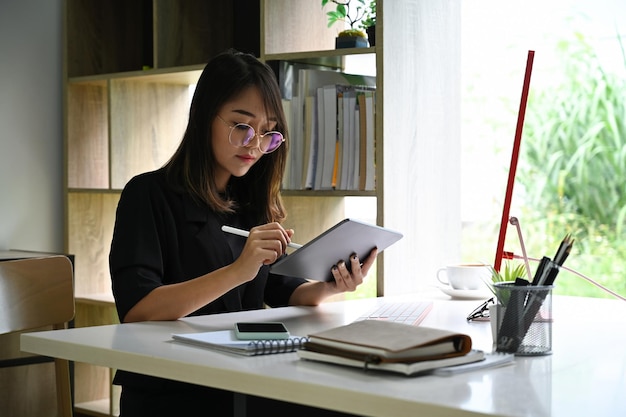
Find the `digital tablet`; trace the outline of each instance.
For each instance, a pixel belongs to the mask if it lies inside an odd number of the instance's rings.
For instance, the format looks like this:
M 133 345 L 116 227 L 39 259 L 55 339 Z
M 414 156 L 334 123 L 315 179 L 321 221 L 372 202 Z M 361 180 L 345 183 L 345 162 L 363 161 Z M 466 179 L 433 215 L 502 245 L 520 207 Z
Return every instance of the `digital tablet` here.
M 321 281 L 327 281 L 332 280 L 331 267 L 339 261 L 343 259 L 350 268 L 350 255 L 356 253 L 361 261 L 367 257 L 373 248 L 377 248 L 379 253 L 403 237 L 401 233 L 383 227 L 352 219 L 347 218 L 324 232 L 300 248 L 283 257 L 272 265 L 270 269 L 271 273 Z

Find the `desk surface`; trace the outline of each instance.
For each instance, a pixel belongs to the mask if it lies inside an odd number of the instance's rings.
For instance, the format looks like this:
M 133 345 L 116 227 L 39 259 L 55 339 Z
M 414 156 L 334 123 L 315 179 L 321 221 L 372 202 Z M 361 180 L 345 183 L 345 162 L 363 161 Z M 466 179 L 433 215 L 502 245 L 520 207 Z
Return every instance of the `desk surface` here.
M 231 328 L 236 321 L 284 321 L 293 335 L 305 335 L 320 330 L 348 323 L 383 299 L 375 299 L 327 303 L 317 307 L 292 307 L 197 317 L 168 322 L 148 322 L 31 333 L 21 336 L 21 346 L 24 351 L 216 387 L 233 391 L 342 411 L 367 416 L 449 416 L 475 415 L 568 417 L 582 415 L 609 416 L 626 414 L 626 303 L 619 301 L 555 296 L 553 302 L 553 355 L 541 357 L 516 357 L 515 365 L 449 377 L 435 376 L 408 377 L 392 374 L 366 373 L 362 370 L 300 360 L 295 353 L 249 357 L 230 355 L 170 341 L 172 333 L 209 331 Z M 492 342 L 490 324 L 486 322 L 467 323 L 464 317 L 481 302 L 452 300 L 435 296 L 433 309 L 422 325 L 465 332 L 471 335 L 475 347 L 491 352 Z

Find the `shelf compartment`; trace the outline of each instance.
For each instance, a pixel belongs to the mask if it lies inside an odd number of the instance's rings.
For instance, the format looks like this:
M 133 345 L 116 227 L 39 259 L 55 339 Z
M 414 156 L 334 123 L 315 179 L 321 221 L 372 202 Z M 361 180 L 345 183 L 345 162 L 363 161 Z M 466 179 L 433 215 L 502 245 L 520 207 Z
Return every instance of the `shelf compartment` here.
M 66 16 L 67 72 L 69 77 L 136 70 L 146 66 L 152 66 L 152 0 L 121 0 L 99 1 L 66 0 Z
M 111 385 L 114 372 L 111 368 L 82 363 L 74 362 L 76 384 L 74 393 L 75 399 L 75 410 L 82 415 L 100 416 L 119 415 L 119 387 Z M 110 296 L 102 296 L 100 301 L 96 302 L 79 297 L 76 300 L 76 310 L 75 327 L 83 327 L 114 324 L 119 323 L 114 303 L 108 301 Z
M 75 255 L 75 293 L 77 298 L 85 294 L 100 293 L 111 294 L 111 282 L 108 262 L 109 246 L 112 239 L 116 208 L 119 200 L 119 193 L 108 192 L 104 193 L 70 192 L 68 196 L 68 235 L 69 247 Z
M 212 54 L 212 48 L 222 49 L 227 45 L 232 44 L 232 34 L 227 31 L 222 30 L 218 33 L 218 25 L 212 23 L 212 21 L 232 22 L 232 9 L 219 0 L 210 2 L 194 0 L 184 1 L 157 0 L 155 14 L 155 58 L 156 68 L 166 68 L 189 64 L 205 63 Z
M 115 189 L 121 189 L 135 175 L 160 168 L 172 155 L 181 141 L 188 120 L 189 108 L 192 91 L 190 85 L 184 84 L 154 82 L 139 78 L 111 80 L 111 187 Z
M 118 0 L 96 1 L 66 0 L 66 17 L 67 71 L 68 77 L 74 77 L 142 70 L 148 68 L 167 68 L 190 65 L 205 64 L 214 55 L 228 48 L 233 47 L 258 56 L 260 52 L 259 40 L 249 33 L 258 33 L 260 26 L 260 0 L 188 0 L 182 1 L 160 0 Z
M 341 196 L 337 196 L 322 198 L 318 198 L 314 196 L 283 196 L 283 201 L 287 211 L 287 218 L 284 224 L 284 228 L 292 228 L 295 230 L 294 241 L 304 244 L 310 241 L 319 235 L 321 231 L 326 230 L 345 218 L 345 199 Z
M 264 60 L 266 55 L 297 52 L 325 50 L 334 49 L 336 35 L 340 29 L 338 24 L 330 28 L 327 27 L 327 12 L 318 1 L 268 0 L 264 0 L 262 4 L 261 26 L 261 56 Z
M 71 188 L 92 188 L 96 189 L 109 187 L 108 158 L 108 95 L 105 81 L 95 81 L 69 84 L 67 88 L 67 185 Z

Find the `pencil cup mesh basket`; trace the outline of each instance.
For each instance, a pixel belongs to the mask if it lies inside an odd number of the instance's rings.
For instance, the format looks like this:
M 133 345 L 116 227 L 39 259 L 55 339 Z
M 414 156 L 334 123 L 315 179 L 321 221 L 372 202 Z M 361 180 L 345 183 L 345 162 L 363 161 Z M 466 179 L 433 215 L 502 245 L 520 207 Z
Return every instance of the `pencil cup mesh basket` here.
M 514 353 L 520 356 L 530 356 L 547 355 L 552 353 L 552 291 L 555 286 L 518 286 L 508 283 L 495 283 L 495 289 L 498 300 L 503 303 L 502 316 L 496 332 L 496 350 L 500 352 Z

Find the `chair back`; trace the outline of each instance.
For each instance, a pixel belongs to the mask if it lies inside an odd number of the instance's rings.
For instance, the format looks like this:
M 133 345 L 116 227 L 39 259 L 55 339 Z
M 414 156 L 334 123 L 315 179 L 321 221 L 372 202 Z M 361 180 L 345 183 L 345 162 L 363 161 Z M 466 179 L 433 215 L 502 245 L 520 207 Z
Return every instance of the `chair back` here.
M 52 256 L 43 258 L 33 258 L 10 261 L 0 262 L 0 334 L 33 329 L 51 325 L 62 329 L 74 316 L 73 272 L 70 260 L 64 256 Z
M 74 318 L 75 308 L 73 285 L 73 271 L 71 261 L 65 256 L 54 256 L 39 258 L 31 258 L 0 262 L 0 334 L 36 329 L 50 326 L 54 329 L 63 329 Z M 69 372 L 69 361 L 61 359 L 55 359 L 56 386 L 58 415 L 64 417 L 73 415 L 72 407 L 70 379 Z

